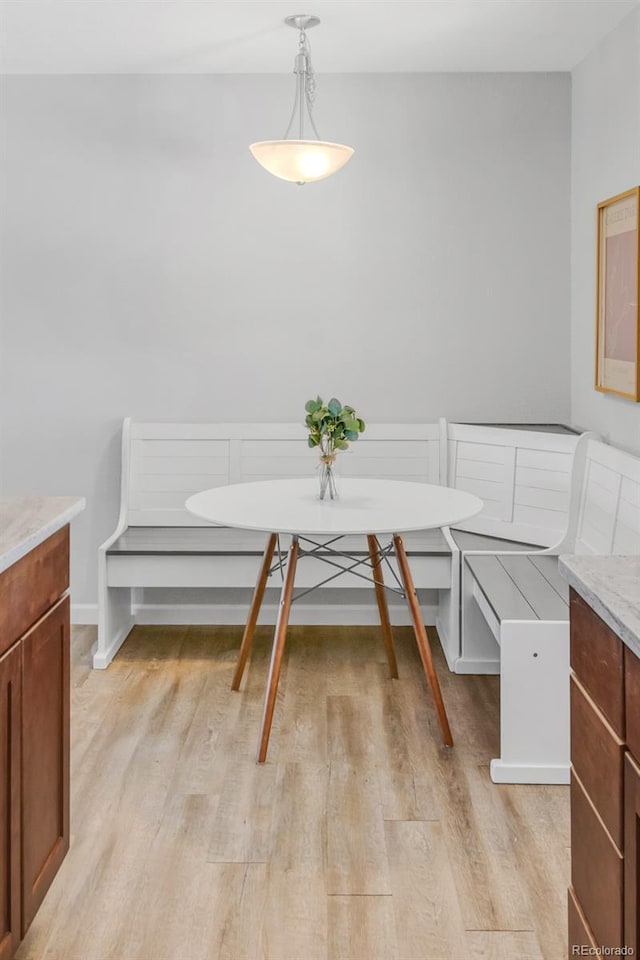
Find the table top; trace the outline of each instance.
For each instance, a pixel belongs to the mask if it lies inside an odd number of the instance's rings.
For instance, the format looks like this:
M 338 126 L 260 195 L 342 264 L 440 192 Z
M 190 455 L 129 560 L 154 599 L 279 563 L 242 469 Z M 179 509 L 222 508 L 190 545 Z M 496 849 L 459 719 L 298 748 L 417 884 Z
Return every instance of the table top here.
M 483 507 L 482 501 L 473 495 L 452 488 L 416 482 L 389 480 L 339 478 L 338 500 L 318 500 L 318 478 L 276 480 L 234 484 L 203 491 L 190 497 L 186 502 L 186 508 L 195 515 L 218 525 L 276 533 L 324 535 L 395 533 L 436 528 L 456 524 L 475 516 Z

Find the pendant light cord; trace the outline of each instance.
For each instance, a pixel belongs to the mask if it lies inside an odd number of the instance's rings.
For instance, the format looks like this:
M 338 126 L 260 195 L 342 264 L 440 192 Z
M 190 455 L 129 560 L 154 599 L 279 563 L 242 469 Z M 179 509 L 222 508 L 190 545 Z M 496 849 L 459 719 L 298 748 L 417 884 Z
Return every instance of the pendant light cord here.
M 305 30 L 301 29 L 299 35 L 298 43 L 299 51 L 295 61 L 294 70 L 296 77 L 296 93 L 290 120 L 284 135 L 283 139 L 287 140 L 296 115 L 299 114 L 299 139 L 304 140 L 304 111 L 305 107 L 312 128 L 318 141 L 320 138 L 313 117 L 313 110 L 316 92 L 316 80 L 311 58 L 310 46 Z

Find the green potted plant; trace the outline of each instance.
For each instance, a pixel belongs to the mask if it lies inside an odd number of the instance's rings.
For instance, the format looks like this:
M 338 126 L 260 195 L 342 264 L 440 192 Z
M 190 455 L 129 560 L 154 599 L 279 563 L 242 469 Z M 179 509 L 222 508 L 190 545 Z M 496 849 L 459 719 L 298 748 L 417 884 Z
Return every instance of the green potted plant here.
M 319 474 L 320 482 L 319 498 L 324 499 L 328 495 L 330 499 L 337 499 L 337 494 L 334 467 L 337 453 L 348 448 L 350 442 L 354 442 L 365 429 L 365 422 L 357 416 L 353 407 L 344 405 L 334 397 L 326 404 L 319 395 L 315 400 L 309 400 L 305 405 L 305 424 L 309 430 L 308 441 L 309 448 L 319 448 L 320 454 Z

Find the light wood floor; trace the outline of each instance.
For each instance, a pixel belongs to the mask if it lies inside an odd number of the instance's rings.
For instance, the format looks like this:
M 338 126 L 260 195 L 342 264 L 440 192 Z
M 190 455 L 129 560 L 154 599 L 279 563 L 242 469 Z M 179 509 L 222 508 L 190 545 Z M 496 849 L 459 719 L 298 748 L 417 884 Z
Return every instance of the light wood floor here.
M 569 867 L 568 787 L 496 786 L 489 781 L 488 760 L 497 753 L 498 679 L 455 676 L 436 658 L 456 744 L 452 751 L 440 746 L 439 731 L 410 631 L 395 630 L 401 680 L 389 681 L 378 630 L 366 628 L 292 628 L 266 766 L 254 762 L 271 631 L 259 629 L 254 656 L 240 694 L 230 693 L 232 670 L 241 632 L 239 628 L 138 627 L 107 671 L 91 671 L 88 660 L 93 628 L 74 630 L 71 851 L 17 955 L 17 960 L 478 960 L 562 960 L 566 955 L 565 915 Z

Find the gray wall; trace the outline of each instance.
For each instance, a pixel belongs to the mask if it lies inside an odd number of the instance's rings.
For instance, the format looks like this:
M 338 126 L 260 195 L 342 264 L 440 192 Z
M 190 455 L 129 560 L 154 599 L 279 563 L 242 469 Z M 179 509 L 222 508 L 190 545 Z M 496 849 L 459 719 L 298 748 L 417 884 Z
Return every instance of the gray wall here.
M 598 202 L 640 184 L 640 8 L 632 12 L 573 72 L 572 95 L 572 296 L 571 348 L 572 368 L 572 419 L 575 424 L 598 431 L 612 443 L 640 452 L 640 405 L 624 399 L 598 393 L 594 388 L 596 265 L 596 206 Z
M 118 495 L 118 429 L 122 416 L 162 420 L 293 420 L 300 416 L 305 399 L 316 392 L 335 393 L 372 421 L 437 419 L 564 421 L 569 417 L 569 244 L 570 84 L 567 74 L 321 76 L 316 114 L 321 135 L 355 145 L 357 155 L 337 177 L 302 188 L 276 180 L 258 167 L 246 148 L 252 140 L 280 136 L 290 111 L 291 77 L 149 76 L 6 77 L 2 84 L 3 221 L 0 409 L 4 411 L 2 489 L 9 493 L 85 493 L 90 507 L 75 529 L 74 600 L 95 601 L 95 548 L 115 525 Z

